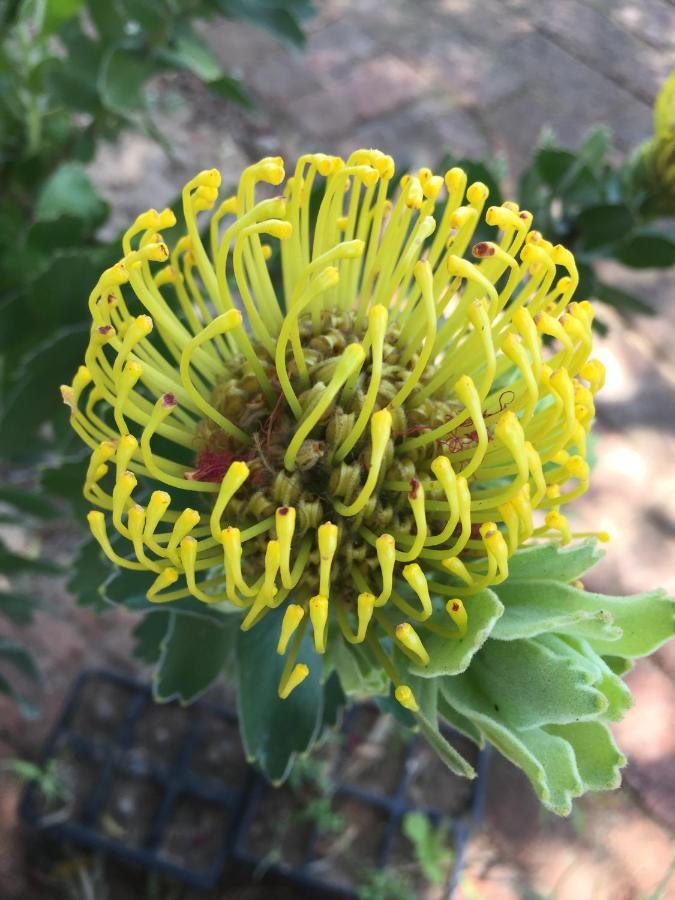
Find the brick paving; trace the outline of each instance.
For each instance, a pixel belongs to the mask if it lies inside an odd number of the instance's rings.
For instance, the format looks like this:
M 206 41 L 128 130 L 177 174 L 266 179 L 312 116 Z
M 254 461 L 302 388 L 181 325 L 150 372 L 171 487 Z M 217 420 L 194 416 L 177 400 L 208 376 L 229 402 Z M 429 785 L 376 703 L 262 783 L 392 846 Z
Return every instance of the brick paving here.
M 651 103 L 661 79 L 675 67 L 675 0 L 415 0 L 324 0 L 312 22 L 305 54 L 287 49 L 245 24 L 224 23 L 208 30 L 209 41 L 224 65 L 242 75 L 258 101 L 251 113 L 238 112 L 209 97 L 201 87 L 182 78 L 159 86 L 157 114 L 175 151 L 172 159 L 143 137 L 129 136 L 100 153 L 92 173 L 114 207 L 110 234 L 141 209 L 167 201 L 197 168 L 217 164 L 228 182 L 255 156 L 280 153 L 290 159 L 307 149 L 347 153 L 356 146 L 376 146 L 412 164 L 433 164 L 445 154 L 503 159 L 508 166 L 511 184 L 527 161 L 544 126 L 554 129 L 561 144 L 574 147 L 590 126 L 603 121 L 613 126 L 615 152 L 622 156 L 651 132 Z M 628 900 L 651 897 L 661 884 L 661 897 L 675 897 L 675 876 L 668 887 L 663 881 L 675 857 L 675 686 L 675 647 L 638 664 L 629 679 L 638 702 L 616 732 L 631 758 L 621 791 L 582 800 L 570 820 L 559 821 L 541 811 L 521 775 L 503 761 L 494 762 L 485 826 L 473 842 L 459 894 L 463 898 L 555 897 L 559 900 Z M 608 369 L 608 385 L 598 406 L 597 464 L 592 489 L 576 510 L 578 524 L 618 535 L 587 584 L 619 594 L 661 584 L 675 592 L 675 359 L 675 310 L 670 279 L 654 273 L 638 274 L 609 265 L 609 275 L 628 289 L 640 288 L 659 310 L 659 318 L 624 321 L 605 313 L 612 329 L 597 350 Z M 82 665 L 104 662 L 127 667 L 131 616 L 116 612 L 97 619 L 54 590 L 53 581 L 42 583 L 47 608 L 22 635 L 36 650 L 46 676 L 41 720 L 23 726 L 5 704 L 0 710 L 0 755 L 32 756 L 56 712 L 68 682 Z M 12 823 L 13 793 L 3 788 L 0 805 L 0 881 L 22 892 Z

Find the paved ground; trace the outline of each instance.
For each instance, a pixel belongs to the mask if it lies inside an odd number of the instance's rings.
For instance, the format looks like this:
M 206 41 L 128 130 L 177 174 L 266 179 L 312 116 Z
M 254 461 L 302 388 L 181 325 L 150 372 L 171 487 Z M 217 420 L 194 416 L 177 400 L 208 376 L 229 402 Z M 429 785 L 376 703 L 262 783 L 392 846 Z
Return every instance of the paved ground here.
M 409 162 L 432 164 L 445 153 L 503 158 L 513 178 L 529 156 L 544 125 L 554 128 L 561 142 L 573 147 L 591 125 L 607 121 L 615 131 L 615 152 L 622 155 L 650 133 L 650 107 L 659 82 L 675 65 L 675 0 L 537 0 L 416 0 L 326 0 L 313 23 L 306 54 L 293 53 L 247 26 L 229 24 L 210 30 L 210 41 L 223 62 L 241 73 L 259 100 L 256 111 L 245 116 L 209 99 L 198 87 L 181 80 L 163 87 L 159 101 L 176 154 L 172 160 L 144 139 L 129 137 L 102 153 L 95 168 L 96 178 L 113 203 L 116 225 L 149 205 L 160 206 L 198 168 L 217 164 L 231 179 L 250 158 L 280 152 L 289 158 L 306 149 L 346 152 L 357 146 L 376 146 Z M 632 759 L 621 792 L 582 802 L 571 820 L 556 823 L 539 812 L 519 777 L 506 763 L 495 766 L 486 826 L 474 842 L 461 893 L 466 898 L 554 897 L 558 900 L 627 900 L 650 897 L 661 883 L 663 897 L 675 897 L 675 884 L 665 887 L 666 874 L 675 859 L 675 686 L 675 647 L 636 667 L 629 679 L 638 703 L 618 732 Z M 605 560 L 589 583 L 619 594 L 661 584 L 675 591 L 675 359 L 675 312 L 670 281 L 647 274 L 638 279 L 660 310 L 658 319 L 624 322 L 609 315 L 611 331 L 598 350 L 608 369 L 608 383 L 599 406 L 598 461 L 592 490 L 576 510 L 581 524 L 615 534 Z M 0 727 L 0 753 L 31 755 L 60 702 L 67 683 L 81 665 L 103 659 L 124 666 L 128 622 L 122 614 L 97 619 L 50 594 L 50 607 L 28 633 L 46 672 L 45 718 L 24 729 L 7 713 Z M 0 880 L 16 867 L 12 829 L 0 848 Z M 5 790 L 0 805 L 0 827 L 11 818 L 12 794 Z M 616 270 L 611 274 L 628 286 L 637 276 Z

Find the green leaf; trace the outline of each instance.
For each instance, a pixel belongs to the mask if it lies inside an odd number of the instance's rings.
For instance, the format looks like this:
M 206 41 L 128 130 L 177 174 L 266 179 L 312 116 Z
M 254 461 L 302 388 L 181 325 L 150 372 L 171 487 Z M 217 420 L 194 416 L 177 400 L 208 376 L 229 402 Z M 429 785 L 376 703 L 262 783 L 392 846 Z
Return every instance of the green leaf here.
M 612 130 L 606 125 L 599 125 L 590 131 L 581 144 L 578 151 L 578 156 L 596 173 L 600 170 L 610 146 L 613 137 Z
M 494 710 L 494 704 L 478 691 L 467 673 L 461 676 L 443 679 L 441 690 L 448 702 L 462 714 L 473 721 L 485 736 L 504 756 L 522 769 L 531 781 L 536 793 L 545 806 L 560 815 L 569 815 L 572 798 L 583 793 L 583 786 L 572 748 L 565 740 L 550 734 L 541 727 L 520 731 L 513 728 L 500 710 Z
M 144 87 L 149 78 L 156 70 L 156 66 L 145 52 L 130 50 L 117 46 L 111 48 L 103 58 L 98 79 L 98 86 L 102 102 L 109 110 L 123 115 L 139 111 L 145 106 Z
M 28 229 L 26 236 L 26 246 L 30 252 L 34 253 L 36 258 L 40 257 L 45 258 L 56 254 L 60 251 L 77 249 L 82 245 L 91 240 L 93 231 L 86 221 L 79 217 L 71 215 L 61 215 L 56 219 L 33 222 Z
M 621 638 L 622 633 L 609 609 L 588 603 L 575 589 L 564 583 L 547 580 L 509 580 L 496 587 L 498 594 L 505 606 L 505 614 L 496 625 L 491 636 L 497 641 L 511 641 L 517 639 L 534 637 L 552 632 L 587 638 L 597 637 L 614 642 Z
M 18 625 L 28 625 L 32 621 L 36 602 L 30 595 L 20 593 L 11 591 L 2 591 L 0 594 L 0 614 L 3 615 L 11 621 Z
M 208 48 L 192 30 L 184 27 L 171 45 L 163 49 L 160 55 L 161 59 L 179 68 L 184 68 L 190 71 L 205 82 L 213 82 L 220 78 L 223 74 L 220 64 Z
M 36 492 L 8 486 L 4 487 L 0 486 L 0 503 L 11 505 L 18 510 L 31 516 L 44 519 L 55 519 L 61 514 L 45 496 Z
M 100 592 L 104 600 L 127 611 L 143 613 L 157 611 L 158 603 L 147 600 L 146 593 L 155 577 L 152 572 L 113 568 L 106 580 L 101 586 Z M 220 625 L 223 619 L 233 615 L 237 619 L 240 611 L 228 604 L 221 609 L 190 597 L 170 602 L 170 611 Z
M 444 868 L 452 859 L 452 854 L 445 845 L 447 838 L 447 827 L 441 826 L 434 829 L 425 814 L 414 810 L 405 814 L 402 820 L 402 830 L 404 834 L 413 844 L 416 858 L 427 881 L 433 884 L 442 884 L 446 876 Z
M 675 600 L 659 590 L 626 597 L 615 597 L 588 592 L 561 582 L 543 581 L 506 582 L 498 587 L 499 594 L 508 610 L 505 621 L 495 633 L 496 638 L 506 640 L 527 629 L 529 634 L 556 631 L 587 639 L 597 653 L 632 658 L 649 654 L 671 638 L 675 632 Z M 580 613 L 601 614 L 597 621 L 613 627 L 600 627 L 600 634 L 592 623 L 592 615 L 580 616 L 578 622 L 572 623 L 572 619 Z M 563 624 L 567 616 L 571 624 Z
M 641 298 L 596 279 L 594 294 L 597 298 L 609 304 L 621 312 L 655 315 L 656 310 Z
M 30 653 L 21 645 L 9 638 L 0 636 L 0 660 L 11 664 L 24 675 L 34 680 L 38 680 L 40 676 L 39 671 Z
M 413 714 L 422 734 L 441 760 L 453 773 L 466 778 L 473 779 L 476 775 L 475 771 L 469 763 L 447 740 L 440 732 L 437 721 L 427 719 L 421 710 Z
M 453 675 L 463 672 L 469 665 L 474 655 L 484 643 L 500 617 L 504 613 L 504 608 L 497 595 L 490 590 L 484 590 L 470 598 L 468 602 L 468 625 L 467 632 L 462 638 L 451 640 L 435 635 L 425 638 L 425 645 L 430 657 L 430 663 L 425 667 L 413 663 L 410 667 L 411 672 L 424 678 L 433 678 L 440 675 Z
M 18 708 L 21 714 L 26 718 L 35 718 L 39 711 L 36 706 L 19 692 L 5 676 L 0 673 L 0 692 L 11 698 Z
M 536 167 L 544 183 L 550 187 L 555 188 L 576 164 L 577 159 L 573 152 L 555 147 L 543 147 L 537 151 L 535 158 Z
M 53 221 L 63 215 L 75 217 L 84 220 L 91 229 L 98 227 L 106 219 L 109 209 L 108 205 L 98 194 L 82 166 L 76 162 L 69 162 L 61 165 L 44 183 L 38 195 L 34 214 L 36 221 Z
M 67 500 L 76 516 L 82 520 L 92 506 L 84 497 L 82 493 L 89 452 L 73 457 L 62 459 L 52 466 L 41 468 L 40 485 L 49 495 Z
M 84 4 L 84 0 L 46 0 L 43 24 L 42 29 L 42 34 L 47 35 L 52 34 L 58 31 L 66 21 L 78 14 Z
M 597 281 L 594 269 L 590 262 L 584 262 L 583 257 L 579 256 L 577 266 L 579 277 L 579 284 L 575 293 L 578 296 L 587 298 L 594 297 L 596 293 Z
M 675 264 L 675 241 L 665 235 L 655 232 L 643 231 L 628 238 L 615 247 L 613 253 L 614 258 L 627 266 L 634 268 L 666 268 Z
M 633 665 L 633 661 L 629 659 L 608 655 L 604 655 L 602 658 L 604 662 L 613 673 L 618 676 L 621 677 L 632 669 Z
M 134 656 L 146 663 L 153 665 L 157 663 L 161 655 L 163 642 L 172 623 L 173 614 L 169 610 L 162 609 L 145 615 L 133 630 L 132 634 L 135 642 L 132 652 Z
M 490 640 L 474 658 L 469 674 L 474 688 L 491 701 L 495 708 L 516 729 L 536 727 L 551 723 L 563 723 L 596 718 L 608 708 L 608 701 L 594 685 L 597 673 L 580 664 L 573 653 L 555 652 L 537 639 L 507 642 Z
M 100 2 L 88 3 L 88 11 L 100 39 L 101 45 L 106 45 L 118 39 L 123 32 L 125 26 L 126 12 L 117 0 L 109 0 L 109 2 Z
M 583 592 L 573 589 L 576 594 L 585 593 L 586 602 L 607 609 L 613 617 L 614 622 L 623 632 L 622 637 L 615 641 L 605 640 L 594 637 L 587 640 L 597 653 L 623 657 L 634 658 L 648 655 L 675 636 L 675 598 L 668 596 L 664 590 L 658 590 L 622 597 L 614 597 L 587 592 Z
M 620 721 L 633 704 L 633 699 L 628 687 L 620 678 L 593 649 L 587 641 L 550 634 L 539 637 L 539 642 L 561 656 L 566 656 L 577 665 L 585 667 L 592 678 L 595 688 L 603 694 L 607 702 L 607 707 L 602 715 L 603 721 Z
M 586 789 L 596 791 L 612 790 L 618 788 L 621 783 L 620 769 L 628 762 L 616 745 L 608 727 L 604 723 L 588 721 L 568 724 L 547 726 L 545 730 L 550 734 L 561 737 L 570 744 L 573 750 L 580 775 Z
M 455 709 L 451 705 L 443 693 L 439 693 L 437 699 L 439 716 L 454 729 L 476 743 L 479 747 L 483 747 L 485 742 L 483 736 L 479 730 L 470 719 L 462 715 Z
M 207 86 L 210 91 L 226 99 L 234 102 L 246 108 L 254 108 L 255 102 L 243 83 L 237 78 L 231 76 L 223 75 L 216 80 L 209 82 Z
M 83 33 L 78 22 L 71 20 L 60 32 L 59 37 L 67 51 L 67 56 L 62 60 L 58 59 L 50 60 L 44 72 L 45 83 L 48 89 L 53 105 L 57 107 L 62 106 L 70 112 L 83 112 L 93 116 L 100 116 L 102 109 L 97 86 L 97 76 L 101 60 L 103 45 L 90 36 Z M 94 7 L 109 6 L 113 4 L 94 4 L 88 3 L 89 14 Z
M 517 580 L 525 579 L 571 581 L 578 579 L 603 558 L 604 553 L 595 539 L 588 539 L 562 547 L 557 543 L 553 542 L 530 546 L 517 551 L 509 561 L 509 584 Z
M 199 16 L 201 12 L 199 4 L 183 2 L 176 4 L 168 0 L 118 0 L 118 5 L 122 11 L 126 20 L 124 24 L 128 31 L 130 21 L 147 33 L 154 46 L 160 45 L 166 41 L 170 27 L 176 20 L 172 16 L 180 15 L 181 7 L 192 6 L 183 17 L 177 19 L 177 27 L 188 27 L 189 15 Z M 115 27 L 114 22 L 110 22 L 109 36 L 111 40 L 119 39 L 120 29 Z
M 193 701 L 209 687 L 222 672 L 228 660 L 233 654 L 237 622 L 223 616 L 220 623 L 172 613 L 169 627 L 161 643 L 161 653 L 153 677 L 153 691 L 155 699 L 160 703 L 178 699 L 183 706 Z
M 0 771 L 7 771 L 22 781 L 27 782 L 40 779 L 43 774 L 43 770 L 37 765 L 26 760 L 16 759 L 0 760 Z
M 583 247 L 587 250 L 594 250 L 601 247 L 605 247 L 623 239 L 631 230 L 634 224 L 634 217 L 628 207 L 620 203 L 605 203 L 585 208 L 580 211 L 576 219 L 576 223 L 581 232 L 581 239 Z
M 339 678 L 343 690 L 349 697 L 360 698 L 387 695 L 389 691 L 389 681 L 379 665 L 369 657 L 367 647 L 346 644 L 341 635 L 337 634 L 329 634 L 324 663 L 325 668 L 334 668 Z
M 324 697 L 322 724 L 322 728 L 335 728 L 340 720 L 342 711 L 347 703 L 347 698 L 341 686 L 340 681 L 336 673 L 332 672 L 323 685 Z
M 285 701 L 278 697 L 278 686 L 285 660 L 275 652 L 284 609 L 280 608 L 271 611 L 249 631 L 238 631 L 236 643 L 238 678 L 238 704 L 242 739 L 248 760 L 256 761 L 267 778 L 275 784 L 283 782 L 290 772 L 295 755 L 310 750 L 320 730 L 323 712 L 323 692 L 321 688 L 321 660 L 314 651 L 313 643 L 308 634 L 304 634 L 297 660 L 309 666 L 309 674 Z
M 59 413 L 67 415 L 57 388 L 60 383 L 69 382 L 82 359 L 88 328 L 84 326 L 72 326 L 53 333 L 50 338 L 32 348 L 31 352 L 22 360 L 16 383 L 12 386 L 3 412 L 1 448 L 2 455 L 13 456 L 17 451 L 24 452 L 35 431 L 43 422 Z
M 265 28 L 277 38 L 292 45 L 300 47 L 304 46 L 306 38 L 301 26 L 301 20 L 313 14 L 312 4 L 303 0 L 286 0 L 286 2 L 267 2 L 261 3 L 254 0 L 215 0 L 217 6 L 227 17 L 251 21 L 257 27 Z
M 75 596 L 78 605 L 90 607 L 96 612 L 101 613 L 109 607 L 101 595 L 101 586 L 111 574 L 112 564 L 102 552 L 98 544 L 92 536 L 88 535 L 80 544 L 77 555 L 70 568 L 70 574 L 67 584 L 68 591 Z
M 13 553 L 0 538 L 0 573 L 7 575 L 12 575 L 24 572 L 54 574 L 62 572 L 61 567 L 50 561 L 37 558 L 33 558 Z
M 24 313 L 29 312 L 33 320 L 45 335 L 53 336 L 55 330 L 67 325 L 84 327 L 84 323 L 89 320 L 87 301 L 88 294 L 100 274 L 100 260 L 97 255 L 78 248 L 66 250 L 54 256 L 49 262 L 47 267 L 29 284 L 24 306 Z

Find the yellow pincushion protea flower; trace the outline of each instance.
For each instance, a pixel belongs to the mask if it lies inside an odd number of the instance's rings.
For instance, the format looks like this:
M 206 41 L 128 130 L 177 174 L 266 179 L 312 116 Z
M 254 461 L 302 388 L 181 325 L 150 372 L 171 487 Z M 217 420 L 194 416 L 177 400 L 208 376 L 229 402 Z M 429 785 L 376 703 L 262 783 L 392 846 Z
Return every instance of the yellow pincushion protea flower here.
M 347 160 L 319 154 L 302 156 L 287 181 L 281 158 L 266 158 L 244 170 L 236 194 L 218 203 L 220 175 L 215 169 L 199 173 L 183 190 L 185 229 L 170 251 L 159 232 L 177 224 L 172 211 L 147 211 L 124 234 L 122 260 L 102 274 L 89 300 L 93 323 L 84 365 L 63 392 L 74 428 L 92 450 L 83 494 L 95 507 L 88 519 L 94 536 L 115 565 L 149 572 L 148 598 L 157 604 L 191 596 L 207 604 L 229 604 L 242 609 L 242 629 L 252 628 L 271 608 L 285 606 L 277 651 L 287 655 L 278 693 L 286 698 L 308 673 L 296 658 L 305 629 L 310 628 L 318 654 L 334 639 L 367 646 L 396 687 L 395 696 L 409 710 L 418 706 L 384 648 L 396 646 L 418 666 L 429 663 L 424 637 L 431 634 L 453 640 L 465 634 L 473 596 L 508 576 L 509 558 L 530 536 L 556 536 L 565 544 L 572 535 L 562 507 L 587 489 L 586 435 L 594 415 L 593 394 L 603 385 L 603 365 L 590 358 L 592 309 L 588 302 L 571 302 L 579 279 L 572 254 L 531 229 L 532 215 L 511 202 L 485 209 L 489 190 L 456 167 L 439 177 L 427 169 L 403 177 L 393 191 L 394 160 L 376 150 L 358 150 Z M 471 241 L 482 219 L 495 230 L 493 240 Z M 258 185 L 284 186 L 279 196 L 256 197 Z M 207 241 L 198 213 L 211 210 Z M 109 538 L 110 526 L 123 540 Z

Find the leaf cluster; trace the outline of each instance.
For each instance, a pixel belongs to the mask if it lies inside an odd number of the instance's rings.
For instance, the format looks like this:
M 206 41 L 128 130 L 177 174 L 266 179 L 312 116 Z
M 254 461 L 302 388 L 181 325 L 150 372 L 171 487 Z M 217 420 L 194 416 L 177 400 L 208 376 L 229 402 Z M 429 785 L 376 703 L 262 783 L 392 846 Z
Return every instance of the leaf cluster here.
M 318 658 L 310 638 L 304 637 L 298 659 L 309 666 L 310 676 L 283 702 L 276 691 L 284 660 L 275 652 L 283 609 L 270 610 L 251 631 L 240 630 L 240 616 L 185 599 L 159 610 L 145 599 L 146 577 L 136 572 L 114 572 L 102 586 L 102 600 L 147 614 L 135 631 L 137 656 L 154 666 L 155 699 L 191 702 L 224 671 L 237 680 L 241 736 L 247 754 L 275 785 L 287 779 L 297 757 L 308 753 L 333 727 L 348 700 L 376 697 L 383 711 L 391 713 L 406 727 L 419 731 L 453 772 L 472 779 L 475 770 L 441 733 L 445 722 L 481 747 L 487 740 L 526 773 L 544 806 L 559 814 L 569 814 L 573 798 L 587 791 L 616 788 L 625 759 L 615 744 L 608 724 L 620 720 L 633 702 L 622 677 L 636 658 L 651 652 L 675 634 L 675 601 L 658 590 L 629 597 L 612 597 L 583 590 L 576 581 L 602 557 L 593 539 L 568 548 L 543 543 L 521 550 L 511 560 L 509 580 L 472 597 L 468 633 L 456 642 L 434 637 L 426 641 L 431 664 L 421 668 L 390 646 L 401 680 L 411 687 L 420 709 L 414 714 L 402 709 L 391 697 L 391 686 L 368 644 L 346 648 L 339 635 L 329 633 L 326 656 Z

